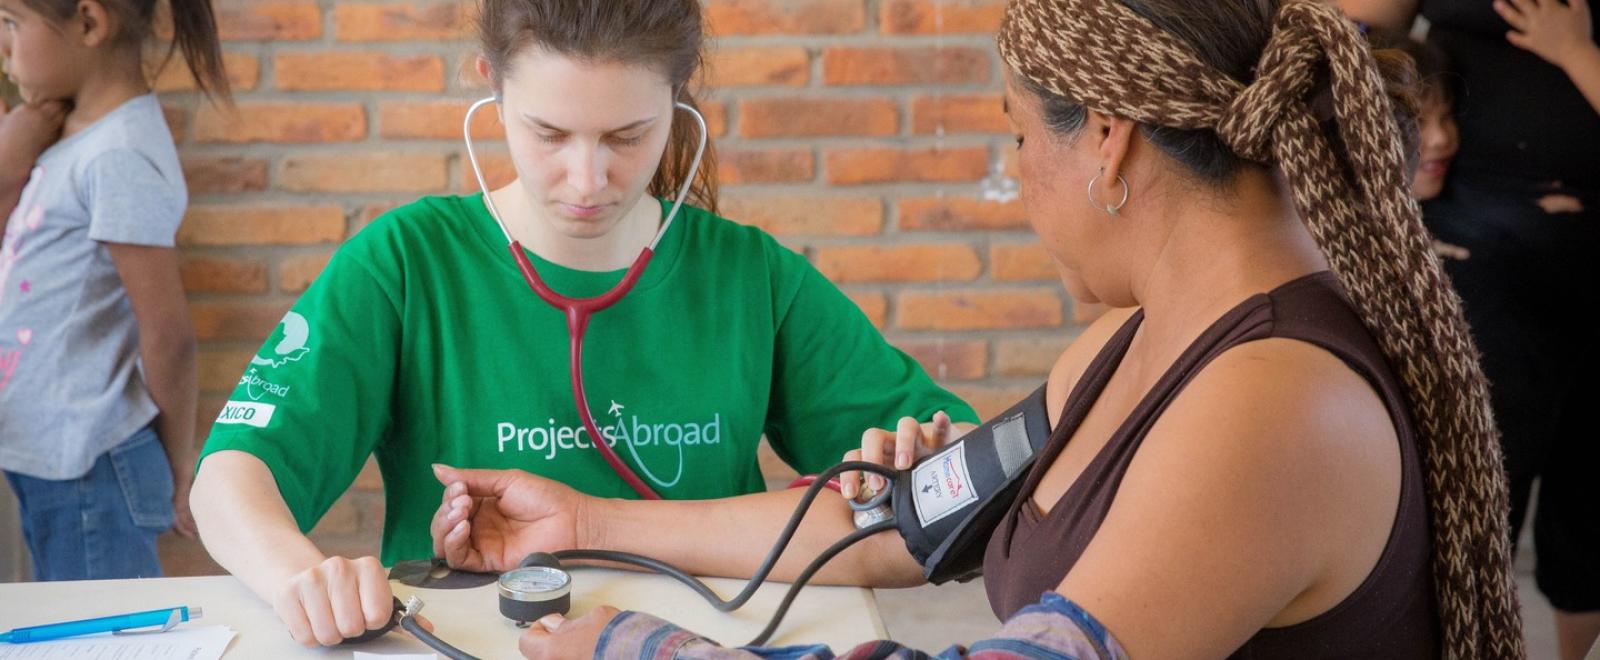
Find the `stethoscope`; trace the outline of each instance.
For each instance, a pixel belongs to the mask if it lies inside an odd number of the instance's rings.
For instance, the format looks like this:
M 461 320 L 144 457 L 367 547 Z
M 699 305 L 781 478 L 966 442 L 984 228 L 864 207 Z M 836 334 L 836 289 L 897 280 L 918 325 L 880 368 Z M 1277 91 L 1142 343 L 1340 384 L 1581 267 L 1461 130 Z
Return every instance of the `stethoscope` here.
M 540 298 L 566 315 L 569 334 L 571 380 L 577 409 L 594 446 L 618 475 L 644 499 L 661 499 L 659 495 L 630 468 L 605 441 L 587 404 L 582 373 L 582 344 L 588 323 L 594 314 L 615 304 L 630 292 L 644 272 L 653 257 L 655 249 L 676 217 L 698 172 L 708 142 L 708 129 L 703 116 L 689 104 L 675 102 L 675 108 L 689 112 L 700 128 L 698 148 L 687 176 L 678 190 L 672 206 L 654 238 L 629 267 L 620 282 L 606 293 L 591 298 L 574 298 L 562 295 L 549 287 L 537 273 L 519 242 L 512 237 L 493 200 L 475 154 L 471 131 L 471 119 L 481 107 L 500 101 L 497 95 L 476 101 L 468 110 L 463 121 L 463 133 L 468 160 L 483 195 L 484 203 L 508 242 L 510 251 L 525 281 Z

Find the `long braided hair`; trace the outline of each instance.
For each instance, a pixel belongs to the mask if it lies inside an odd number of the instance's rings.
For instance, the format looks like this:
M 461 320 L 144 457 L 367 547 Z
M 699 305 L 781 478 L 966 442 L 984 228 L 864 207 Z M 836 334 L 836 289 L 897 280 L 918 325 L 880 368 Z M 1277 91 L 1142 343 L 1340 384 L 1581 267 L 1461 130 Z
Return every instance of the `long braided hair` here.
M 1207 64 L 1192 45 L 1130 8 L 1140 0 L 1011 0 L 997 41 L 1003 58 L 1025 83 L 1097 111 L 1130 119 L 1150 128 L 1207 133 L 1243 160 L 1282 168 L 1296 208 L 1364 321 L 1404 383 L 1411 414 L 1417 424 L 1431 522 L 1434 582 L 1448 658 L 1521 658 L 1524 654 L 1507 537 L 1507 492 L 1486 382 L 1457 297 L 1442 272 L 1406 182 L 1408 155 L 1377 63 L 1353 24 L 1335 8 L 1314 0 L 1246 0 L 1271 27 L 1248 84 Z M 1312 108 L 1312 97 L 1329 91 L 1332 97 L 1331 129 L 1325 130 Z M 1182 0 L 1188 13 L 1221 12 Z

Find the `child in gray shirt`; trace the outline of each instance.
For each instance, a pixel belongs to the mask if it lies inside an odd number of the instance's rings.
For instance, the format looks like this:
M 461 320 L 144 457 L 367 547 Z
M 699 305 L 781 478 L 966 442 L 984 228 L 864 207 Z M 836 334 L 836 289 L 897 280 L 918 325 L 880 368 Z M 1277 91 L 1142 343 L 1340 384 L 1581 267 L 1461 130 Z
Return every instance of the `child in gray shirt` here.
M 93 5 L 120 18 L 112 22 L 70 0 L 0 0 L 0 17 L 8 37 L 0 42 L 7 73 L 33 109 L 56 103 L 68 108 L 63 137 L 39 156 L 4 222 L 0 252 L 0 466 L 19 502 L 36 579 L 103 579 L 161 575 L 154 539 L 169 528 L 193 535 L 186 499 L 192 471 L 196 388 L 195 343 L 173 245 L 188 197 L 170 131 L 137 63 L 150 32 L 151 0 L 99 0 Z M 227 93 L 209 0 L 174 1 L 176 43 L 204 90 Z M 0 196 L 0 208 L 14 203 Z

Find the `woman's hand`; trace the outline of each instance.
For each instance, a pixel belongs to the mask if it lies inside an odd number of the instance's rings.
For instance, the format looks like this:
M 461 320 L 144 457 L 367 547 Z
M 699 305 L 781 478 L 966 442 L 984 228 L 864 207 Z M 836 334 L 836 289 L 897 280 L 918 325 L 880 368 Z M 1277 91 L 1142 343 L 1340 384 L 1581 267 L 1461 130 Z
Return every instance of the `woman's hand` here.
M 601 606 L 576 619 L 567 619 L 559 614 L 552 614 L 540 619 L 528 628 L 519 641 L 519 650 L 525 658 L 540 660 L 586 660 L 594 657 L 601 633 L 620 612 L 615 607 Z
M 369 630 L 376 630 L 387 624 L 393 612 L 393 597 L 385 569 L 375 557 L 368 556 L 357 559 L 335 556 L 293 575 L 272 601 L 274 609 L 297 643 L 307 647 L 336 645 L 348 638 L 357 637 Z
M 1556 0 L 1495 0 L 1493 5 L 1498 14 L 1514 29 L 1506 34 L 1507 40 L 1515 46 L 1532 52 L 1548 62 L 1567 70 L 1582 51 L 1596 48 L 1593 40 L 1591 20 L 1586 0 L 1570 0 L 1566 3 Z
M 908 469 L 918 456 L 927 454 L 931 450 L 941 447 L 961 433 L 951 434 L 952 424 L 949 416 L 942 411 L 935 414 L 929 423 L 919 424 L 913 417 L 904 417 L 900 419 L 895 430 L 870 429 L 862 435 L 862 449 L 846 452 L 843 461 L 865 461 L 888 466 L 891 460 L 894 468 L 898 470 Z M 846 472 L 839 476 L 841 495 L 848 499 L 855 498 L 861 489 L 862 472 Z M 867 473 L 866 487 L 880 492 L 887 484 L 881 475 Z
M 578 524 L 588 498 L 565 485 L 517 470 L 463 470 L 435 464 L 435 476 L 446 486 L 441 505 L 430 526 L 435 555 L 445 558 L 451 567 L 473 571 L 492 572 L 513 569 L 530 553 L 569 549 L 577 546 Z

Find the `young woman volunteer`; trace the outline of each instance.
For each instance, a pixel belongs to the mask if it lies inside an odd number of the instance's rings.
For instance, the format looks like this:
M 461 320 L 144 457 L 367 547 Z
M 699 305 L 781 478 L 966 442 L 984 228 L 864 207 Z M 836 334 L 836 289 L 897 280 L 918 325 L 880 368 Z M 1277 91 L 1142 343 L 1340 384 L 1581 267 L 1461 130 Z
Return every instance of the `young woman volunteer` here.
M 718 218 L 710 160 L 696 161 L 704 130 L 686 87 L 701 65 L 703 34 L 699 2 L 683 0 L 616 3 L 591 0 L 483 0 L 479 70 L 492 82 L 518 179 L 486 196 L 430 197 L 388 213 L 345 244 L 250 363 L 202 451 L 193 501 L 201 535 L 213 557 L 273 605 L 298 642 L 332 644 L 388 621 L 391 596 L 379 559 L 328 557 L 304 536 L 375 454 L 387 488 L 382 564 L 434 555 L 429 526 L 443 489 L 430 470 L 432 463 L 527 470 L 600 497 L 714 498 L 765 490 L 755 454 L 764 433 L 782 458 L 804 473 L 830 466 L 868 430 L 901 418 L 976 421 L 972 409 L 933 383 L 912 359 L 888 345 L 858 309 L 801 257 L 758 230 Z M 568 316 L 529 289 L 546 284 L 557 294 L 587 298 L 618 289 L 632 288 L 588 322 L 581 362 L 592 424 L 586 424 L 574 402 Z M 611 449 L 637 479 L 631 486 L 601 454 Z M 648 245 L 655 254 L 641 272 L 627 272 Z M 506 250 L 511 240 L 525 247 L 523 265 Z M 675 205 L 688 179 L 688 205 Z

